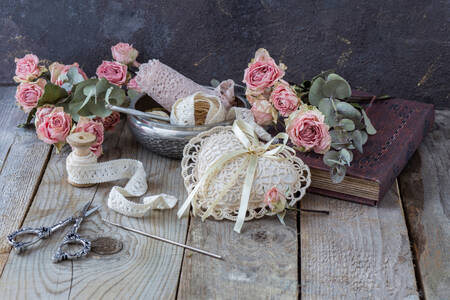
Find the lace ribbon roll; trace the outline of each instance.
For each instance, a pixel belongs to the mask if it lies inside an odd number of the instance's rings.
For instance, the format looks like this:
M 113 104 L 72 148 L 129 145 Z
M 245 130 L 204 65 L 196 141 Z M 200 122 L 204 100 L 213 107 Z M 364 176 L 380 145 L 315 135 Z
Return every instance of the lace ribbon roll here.
M 153 209 L 169 209 L 174 207 L 178 201 L 176 197 L 165 194 L 153 195 L 142 198 L 142 203 L 131 202 L 125 197 L 141 197 L 147 192 L 147 186 L 146 173 L 141 162 L 133 159 L 121 159 L 105 162 L 97 163 L 97 158 L 89 149 L 89 147 L 95 139 L 91 139 L 92 134 L 82 132 L 71 134 L 67 139 L 68 143 L 73 147 L 74 151 L 70 153 L 66 160 L 66 167 L 69 183 L 77 187 L 88 186 L 93 184 L 109 182 L 122 179 L 129 179 L 125 187 L 115 186 L 111 189 L 108 199 L 108 207 L 119 213 L 133 217 L 141 217 L 146 215 Z
M 141 89 L 167 110 L 171 111 L 173 105 L 178 99 L 186 97 L 197 92 L 201 92 L 218 97 L 222 102 L 226 110 L 228 110 L 234 100 L 234 82 L 230 80 L 223 81 L 216 89 L 210 89 L 204 86 L 198 84 L 178 72 L 170 67 L 160 62 L 159 60 L 153 59 L 147 63 L 141 64 L 137 73 L 136 81 Z
M 218 123 L 225 120 L 225 110 L 222 103 L 218 97 L 205 94 L 201 92 L 197 92 L 187 97 L 180 99 L 173 105 L 170 117 L 171 124 L 182 125 L 200 125 Z

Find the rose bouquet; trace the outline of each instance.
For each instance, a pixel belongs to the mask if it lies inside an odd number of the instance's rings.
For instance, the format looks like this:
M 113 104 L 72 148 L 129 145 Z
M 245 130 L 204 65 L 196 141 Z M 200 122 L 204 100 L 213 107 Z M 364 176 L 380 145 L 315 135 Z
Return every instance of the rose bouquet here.
M 109 103 L 115 105 L 124 106 L 128 105 L 127 96 L 134 96 L 140 91 L 135 79 L 131 77 L 131 68 L 139 66 L 136 60 L 139 52 L 127 43 L 119 43 L 111 48 L 114 61 L 103 61 L 96 70 L 97 77 L 89 78 L 76 62 L 69 65 L 65 65 L 58 62 L 49 63 L 33 54 L 27 54 L 22 58 L 15 58 L 16 66 L 14 80 L 19 83 L 15 96 L 17 105 L 28 115 L 26 123 L 18 126 L 33 126 L 31 122 L 33 118 L 38 138 L 46 143 L 55 145 L 58 151 L 66 142 L 66 138 L 70 133 L 83 131 L 92 133 L 98 138 L 90 149 L 99 157 L 102 153 L 102 145 L 104 138 L 104 131 L 112 129 L 120 120 L 120 114 L 107 109 L 105 105 Z M 124 89 L 125 85 L 129 90 Z
M 284 128 L 296 150 L 304 152 L 311 151 L 323 155 L 323 161 L 330 169 L 331 178 L 334 183 L 338 183 L 343 180 L 346 172 L 346 167 L 350 165 L 353 159 L 353 150 L 363 153 L 363 145 L 367 142 L 368 136 L 377 133 L 363 107 L 356 103 L 351 101 L 351 87 L 345 79 L 331 71 L 323 72 L 315 77 L 310 81 L 305 81 L 299 85 L 290 84 L 283 79 L 287 67 L 281 63 L 277 64 L 265 49 L 258 49 L 245 72 L 243 81 L 246 85 L 246 96 L 252 106 L 251 110 L 256 121 L 259 125 L 284 124 Z M 280 118 L 283 122 L 278 122 Z

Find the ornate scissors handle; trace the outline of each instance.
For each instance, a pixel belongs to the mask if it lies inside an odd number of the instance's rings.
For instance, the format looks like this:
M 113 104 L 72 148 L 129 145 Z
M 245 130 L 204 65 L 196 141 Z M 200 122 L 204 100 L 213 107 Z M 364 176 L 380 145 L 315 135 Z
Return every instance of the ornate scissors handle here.
M 30 246 L 37 243 L 42 239 L 48 238 L 52 233 L 67 225 L 69 223 L 74 221 L 74 217 L 70 217 L 61 221 L 50 227 L 45 227 L 45 226 L 37 228 L 28 227 L 20 229 L 14 232 L 7 236 L 8 242 L 16 251 L 20 253 Z M 30 241 L 18 241 L 17 237 L 24 235 L 35 235 L 36 237 Z
M 82 238 L 76 233 L 70 233 L 66 235 L 63 241 L 58 248 L 52 259 L 53 263 L 57 263 L 64 260 L 71 259 L 75 259 L 80 258 L 87 255 L 90 251 L 91 247 L 91 243 L 89 240 Z M 83 247 L 81 249 L 73 253 L 66 251 L 62 249 L 64 246 L 69 244 L 79 244 Z
M 71 259 L 75 259 L 80 258 L 87 255 L 90 251 L 91 247 L 91 242 L 88 240 L 80 237 L 77 232 L 80 227 L 81 223 L 84 219 L 85 216 L 98 209 L 98 207 L 94 208 L 90 212 L 86 212 L 89 205 L 84 207 L 80 217 L 75 219 L 75 223 L 72 227 L 70 231 L 65 235 L 63 242 L 59 246 L 57 250 L 52 259 L 53 263 L 57 263 L 64 260 Z M 82 246 L 81 249 L 75 252 L 64 251 L 63 247 L 69 244 L 79 244 Z

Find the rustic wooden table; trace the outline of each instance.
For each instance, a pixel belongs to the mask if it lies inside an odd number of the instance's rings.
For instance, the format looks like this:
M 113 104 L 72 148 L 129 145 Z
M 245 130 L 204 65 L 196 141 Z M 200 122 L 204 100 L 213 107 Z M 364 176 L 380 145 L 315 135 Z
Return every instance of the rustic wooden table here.
M 14 106 L 14 87 L 1 87 L 0 92 L 1 109 L 0 114 L 0 210 L 0 293 L 2 299 L 133 299 L 137 298 L 182 299 L 325 299 L 335 298 L 356 299 L 416 299 L 425 295 L 425 299 L 449 299 L 450 273 L 450 224 L 449 220 L 450 202 L 450 111 L 437 111 L 435 129 L 428 136 L 399 179 L 377 208 L 369 207 L 310 194 L 301 201 L 301 207 L 330 210 L 330 216 L 289 213 L 285 227 L 274 217 L 246 223 L 242 234 L 233 233 L 233 222 L 208 220 L 203 223 L 197 218 L 176 219 L 176 209 L 152 213 L 150 217 L 135 219 L 116 214 L 106 207 L 106 199 L 112 184 L 102 184 L 89 188 L 74 188 L 66 182 L 65 159 L 69 152 L 68 146 L 59 154 L 51 147 L 39 141 L 33 131 L 15 127 L 25 120 L 25 115 Z M 43 241 L 39 248 L 21 255 L 12 252 L 6 241 L 6 235 L 22 226 L 36 226 L 53 223 L 75 212 L 84 203 L 91 198 L 95 204 L 103 206 L 100 213 L 89 217 L 82 225 L 80 233 L 92 239 L 106 237 L 123 242 L 123 249 L 116 254 L 104 255 L 92 252 L 84 259 L 53 264 L 50 259 L 62 237 L 62 233 Z M 179 161 L 163 158 L 146 151 L 134 139 L 123 123 L 105 138 L 103 161 L 121 157 L 141 160 L 148 171 L 150 193 L 166 192 L 184 200 L 186 196 L 181 177 Z M 104 216 L 116 222 L 221 254 L 225 259 L 221 261 L 141 236 L 104 224 L 99 217 Z M 106 249 L 114 244 L 103 244 Z

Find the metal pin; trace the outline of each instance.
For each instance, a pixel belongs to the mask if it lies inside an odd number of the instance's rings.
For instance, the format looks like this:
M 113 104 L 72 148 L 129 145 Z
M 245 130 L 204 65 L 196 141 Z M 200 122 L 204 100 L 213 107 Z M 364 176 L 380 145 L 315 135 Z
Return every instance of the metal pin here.
M 218 259 L 223 259 L 222 256 L 208 252 L 204 250 L 196 248 L 183 244 L 170 240 L 157 236 L 149 234 L 145 232 L 141 231 L 128 227 L 122 225 L 117 223 L 112 222 L 103 218 L 102 219 L 103 221 L 107 223 L 121 228 L 130 231 L 149 237 L 157 240 L 171 244 L 188 249 L 192 251 L 200 253 Z

